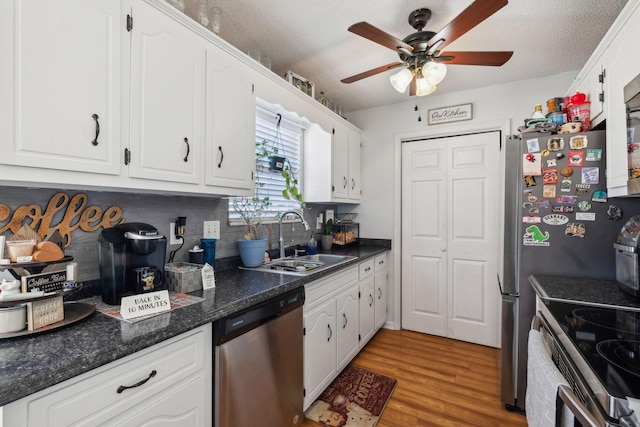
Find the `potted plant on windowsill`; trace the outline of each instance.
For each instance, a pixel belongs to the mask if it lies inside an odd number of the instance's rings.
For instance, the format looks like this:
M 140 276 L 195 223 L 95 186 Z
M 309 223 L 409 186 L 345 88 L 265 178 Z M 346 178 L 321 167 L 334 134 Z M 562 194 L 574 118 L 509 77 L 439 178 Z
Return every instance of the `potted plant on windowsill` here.
M 237 240 L 242 264 L 246 267 L 259 267 L 263 262 L 264 258 L 264 254 L 267 248 L 266 230 L 263 221 L 268 208 L 271 204 L 268 198 L 255 197 L 243 197 L 231 199 L 231 204 L 233 209 L 240 217 L 247 230 L 242 239 Z
M 323 250 L 330 250 L 332 246 L 333 235 L 331 233 L 333 226 L 333 220 L 329 219 L 326 223 L 324 223 L 322 228 L 321 243 Z

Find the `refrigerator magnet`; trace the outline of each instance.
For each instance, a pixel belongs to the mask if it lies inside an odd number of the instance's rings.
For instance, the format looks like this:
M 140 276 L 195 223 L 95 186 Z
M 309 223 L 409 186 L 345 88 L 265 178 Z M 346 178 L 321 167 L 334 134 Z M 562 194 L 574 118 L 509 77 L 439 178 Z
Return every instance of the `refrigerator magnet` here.
M 561 137 L 552 137 L 554 138 L 550 138 L 547 142 L 547 148 L 551 151 L 560 151 L 564 149 L 564 139 Z
M 565 235 L 571 237 L 575 237 L 584 238 L 584 237 L 586 233 L 586 228 L 585 224 L 579 223 L 569 223 L 566 228 L 565 231 Z
M 527 148 L 529 153 L 535 153 L 540 151 L 539 141 L 536 137 L 535 139 L 529 139 L 525 142 L 527 142 Z
M 600 161 L 602 157 L 602 149 L 598 149 L 592 148 L 586 150 L 586 155 L 585 160 L 588 161 Z
M 587 147 L 588 143 L 587 136 L 583 135 L 578 135 L 570 138 L 569 145 L 570 149 L 584 149 Z
M 595 202 L 600 202 L 602 203 L 607 202 L 607 198 L 608 196 L 606 192 L 607 191 L 600 190 L 596 190 L 592 195 L 592 196 L 591 200 Z
M 523 177 L 528 175 L 533 176 L 539 176 L 542 174 L 541 159 L 541 153 L 528 153 L 523 155 Z
M 574 208 L 573 206 L 563 205 L 553 205 L 552 210 L 552 212 L 557 213 L 572 213 L 574 212 Z
M 546 198 L 551 198 L 551 199 L 556 197 L 556 186 L 554 185 L 544 185 L 543 188 L 543 197 Z
M 579 196 L 585 196 L 589 194 L 590 190 L 590 184 L 576 184 L 575 189 L 575 194 Z
M 622 219 L 623 215 L 622 209 L 619 207 L 614 205 L 610 205 L 607 210 L 607 215 L 610 220 L 612 220 L 616 221 Z
M 561 181 L 561 185 L 560 190 L 562 192 L 570 192 L 572 187 L 572 180 L 567 178 L 566 178 Z
M 557 165 L 557 159 L 553 158 L 555 159 L 549 159 L 545 162 L 547 162 L 547 167 L 556 167 Z
M 578 202 L 577 206 L 580 211 L 585 212 L 590 210 L 592 206 L 588 201 L 583 201 L 585 200 Z
M 540 224 L 541 222 L 541 217 L 539 216 L 523 216 L 523 223 L 526 224 Z
M 532 187 L 536 186 L 536 181 L 534 176 L 528 175 L 524 177 L 526 187 Z
M 596 219 L 596 214 L 593 212 L 580 212 L 576 213 L 576 220 L 587 221 L 595 221 Z
M 542 232 L 537 225 L 531 225 L 526 228 L 523 237 L 523 245 L 528 246 L 550 246 L 548 241 L 550 236 L 548 231 Z
M 599 182 L 599 168 L 597 167 L 584 167 L 582 170 L 582 183 L 585 184 L 598 184 Z
M 554 214 L 549 214 L 543 217 L 542 219 L 545 224 L 552 225 L 552 226 L 561 225 L 568 223 L 569 219 L 567 216 L 553 213 Z
M 557 184 L 558 180 L 558 172 L 556 168 L 545 168 L 543 171 L 543 184 Z
M 573 175 L 574 170 L 570 167 L 563 167 L 560 172 L 563 177 L 569 177 Z
M 568 159 L 567 164 L 570 167 L 580 167 L 583 165 L 584 159 L 584 153 L 583 151 L 575 150 L 570 150 Z

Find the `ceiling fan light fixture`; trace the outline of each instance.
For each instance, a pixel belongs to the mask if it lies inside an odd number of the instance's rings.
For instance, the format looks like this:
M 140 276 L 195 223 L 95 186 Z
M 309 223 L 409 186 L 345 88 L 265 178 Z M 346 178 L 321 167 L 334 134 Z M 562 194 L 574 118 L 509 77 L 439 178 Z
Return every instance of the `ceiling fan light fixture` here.
M 416 79 L 416 96 L 424 96 L 428 95 L 432 93 L 436 90 L 436 84 L 430 84 L 426 77 L 421 77 Z
M 422 74 L 427 80 L 430 84 L 434 86 L 438 84 L 443 80 L 446 75 L 447 70 L 444 64 L 432 61 L 428 61 L 423 65 L 422 70 Z
M 405 68 L 398 72 L 399 73 L 394 74 L 390 77 L 390 81 L 393 87 L 400 93 L 404 93 L 411 82 L 413 78 L 413 74 L 411 70 L 407 68 Z

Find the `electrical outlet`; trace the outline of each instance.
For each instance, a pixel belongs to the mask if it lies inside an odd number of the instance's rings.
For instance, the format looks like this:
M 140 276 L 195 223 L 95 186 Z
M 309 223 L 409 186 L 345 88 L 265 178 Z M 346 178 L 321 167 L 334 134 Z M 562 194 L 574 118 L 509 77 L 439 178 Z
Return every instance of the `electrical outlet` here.
M 182 243 L 182 239 L 178 239 L 175 234 L 175 223 L 170 223 L 170 228 L 169 226 L 170 233 L 169 244 L 172 245 L 178 244 Z
M 209 238 L 220 239 L 220 221 L 204 221 L 203 226 L 203 231 L 204 229 L 203 236 L 205 238 Z

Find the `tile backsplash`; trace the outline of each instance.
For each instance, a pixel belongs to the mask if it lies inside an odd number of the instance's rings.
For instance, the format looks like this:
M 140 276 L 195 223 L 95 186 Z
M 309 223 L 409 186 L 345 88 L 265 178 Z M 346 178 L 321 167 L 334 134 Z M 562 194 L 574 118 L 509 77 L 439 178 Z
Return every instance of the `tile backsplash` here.
M 199 243 L 203 233 L 203 221 L 215 220 L 220 221 L 220 238 L 216 243 L 216 259 L 234 257 L 238 256 L 237 241 L 245 232 L 245 226 L 228 226 L 228 199 L 219 197 L 207 197 L 164 195 L 151 195 L 126 193 L 87 191 L 87 206 L 94 205 L 104 209 L 113 206 L 121 207 L 123 222 L 142 222 L 152 225 L 169 238 L 169 224 L 175 221 L 178 216 L 187 217 L 184 246 L 175 254 L 174 261 L 188 261 L 188 249 Z M 0 228 L 5 228 L 17 208 L 24 205 L 38 205 L 44 213 L 52 196 L 59 192 L 64 192 L 71 197 L 82 192 L 62 189 L 46 189 L 0 186 L 0 205 L 7 206 L 9 216 L 5 218 L 0 208 Z M 87 232 L 77 228 L 71 232 L 72 242 L 65 250 L 66 254 L 72 255 L 79 265 L 79 281 L 99 279 L 97 249 L 97 244 L 102 228 L 92 232 Z M 305 231 L 302 225 L 298 222 L 285 225 L 284 231 L 285 242 L 304 243 L 309 240 L 311 232 Z M 311 227 L 315 229 L 315 219 L 319 213 L 327 209 L 335 209 L 335 205 L 312 205 L 305 210 L 305 218 Z M 276 248 L 278 241 L 278 224 L 270 224 L 270 248 Z M 64 209 L 51 218 L 51 225 L 56 225 L 63 220 Z M 167 245 L 167 261 L 170 251 L 177 249 L 180 245 Z M 8 239 L 14 234 L 8 230 L 1 233 Z

